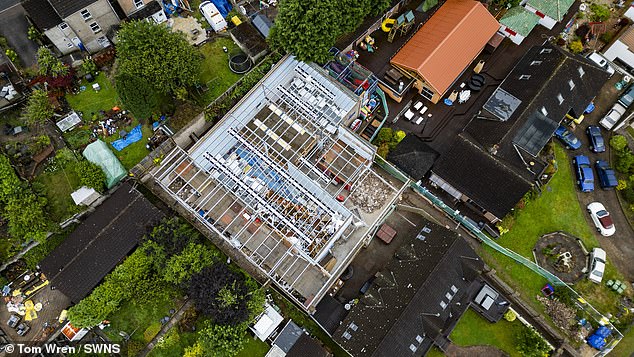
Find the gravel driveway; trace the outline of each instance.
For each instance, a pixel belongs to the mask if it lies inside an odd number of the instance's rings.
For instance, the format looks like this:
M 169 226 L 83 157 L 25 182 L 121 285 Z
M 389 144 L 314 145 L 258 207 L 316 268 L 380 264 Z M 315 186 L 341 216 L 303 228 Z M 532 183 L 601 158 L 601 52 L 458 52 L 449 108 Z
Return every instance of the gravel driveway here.
M 600 188 L 596 175 L 595 170 L 595 191 L 591 193 L 583 193 L 577 188 L 577 196 L 588 225 L 592 228 L 601 246 L 607 253 L 608 258 L 629 281 L 634 281 L 634 236 L 634 232 L 628 222 L 622 210 L 614 190 L 605 191 Z M 599 97 L 595 100 L 596 108 L 594 112 L 586 116 L 584 120 L 574 131 L 575 135 L 584 143 L 580 149 L 573 151 L 568 151 L 569 160 L 568 164 L 572 165 L 571 160 L 574 155 L 585 155 L 589 157 L 591 162 L 601 159 L 609 162 L 609 140 L 611 133 L 602 128 L 602 132 L 608 151 L 598 154 L 589 151 L 589 141 L 585 131 L 589 125 L 598 125 L 598 121 L 607 113 L 620 94 L 613 86 L 618 81 L 617 74 L 603 87 Z M 588 204 L 596 201 L 601 202 L 611 214 L 617 232 L 611 237 L 602 237 L 594 228 L 594 224 L 585 209 Z
M 25 11 L 21 5 L 19 0 L 0 0 L 0 35 L 6 38 L 9 44 L 17 53 L 23 66 L 29 67 L 35 64 L 35 59 L 38 47 L 34 42 L 28 39 L 27 34 L 29 24 L 26 19 L 26 15 Z

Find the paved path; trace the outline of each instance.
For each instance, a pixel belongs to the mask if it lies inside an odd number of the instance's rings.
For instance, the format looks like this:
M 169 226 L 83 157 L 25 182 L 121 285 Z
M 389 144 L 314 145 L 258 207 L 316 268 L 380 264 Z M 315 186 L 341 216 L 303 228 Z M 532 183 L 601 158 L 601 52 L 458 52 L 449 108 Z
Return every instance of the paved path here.
M 144 350 L 139 353 L 138 357 L 143 357 L 147 356 L 158 342 L 175 324 L 179 322 L 183 315 L 193 304 L 193 300 L 187 300 L 175 314 L 171 318 L 166 324 L 164 324 L 159 332 L 145 348 Z

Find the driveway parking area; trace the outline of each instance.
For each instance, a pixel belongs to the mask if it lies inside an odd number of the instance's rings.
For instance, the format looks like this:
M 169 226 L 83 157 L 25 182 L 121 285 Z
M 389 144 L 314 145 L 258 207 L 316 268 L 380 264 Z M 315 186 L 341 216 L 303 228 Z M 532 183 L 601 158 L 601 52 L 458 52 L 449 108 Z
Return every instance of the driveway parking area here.
M 594 230 L 594 225 L 588 213 L 585 213 L 587 224 L 592 227 L 601 246 L 607 252 L 608 258 L 629 281 L 634 281 L 634 242 L 634 232 L 628 222 L 622 210 L 614 190 L 605 191 L 600 188 L 596 175 L 595 170 L 595 191 L 590 193 L 581 193 L 577 187 L 577 196 L 580 204 L 584 210 L 589 203 L 597 201 L 602 203 L 610 213 L 616 228 L 616 233 L 610 237 L 604 237 Z M 569 159 L 567 164 L 572 165 L 571 160 L 574 155 L 587 155 L 593 163 L 600 159 L 610 161 L 609 139 L 613 133 L 607 131 L 602 128 L 602 132 L 607 148 L 606 152 L 597 154 L 590 151 L 588 138 L 585 131 L 589 125 L 598 125 L 599 120 L 608 112 L 621 93 L 613 85 L 622 78 L 618 75 L 614 75 L 606 84 L 595 101 L 596 109 L 585 117 L 584 121 L 573 131 L 583 144 L 580 149 L 568 152 Z
M 29 67 L 35 64 L 35 60 L 38 47 L 34 42 L 28 39 L 27 33 L 29 24 L 26 19 L 26 13 L 19 0 L 0 0 L 0 35 L 6 38 L 9 44 L 17 53 L 21 62 L 25 67 Z

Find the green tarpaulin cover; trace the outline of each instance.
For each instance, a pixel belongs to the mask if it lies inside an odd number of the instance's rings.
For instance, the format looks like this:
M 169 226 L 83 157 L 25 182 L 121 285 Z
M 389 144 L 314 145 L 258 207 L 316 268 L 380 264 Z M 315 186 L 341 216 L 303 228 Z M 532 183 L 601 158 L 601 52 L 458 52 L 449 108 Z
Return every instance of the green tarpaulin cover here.
M 115 185 L 128 174 L 127 172 L 114 154 L 109 148 L 107 144 L 100 140 L 97 141 L 90 144 L 85 148 L 82 154 L 89 161 L 101 167 L 106 176 L 106 183 L 108 189 Z

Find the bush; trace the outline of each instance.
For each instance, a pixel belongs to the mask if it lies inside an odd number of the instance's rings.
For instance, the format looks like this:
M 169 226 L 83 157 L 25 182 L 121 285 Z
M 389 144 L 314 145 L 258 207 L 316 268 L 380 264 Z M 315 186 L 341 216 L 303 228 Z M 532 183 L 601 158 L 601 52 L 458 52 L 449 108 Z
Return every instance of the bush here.
M 616 190 L 621 191 L 627 188 L 628 187 L 627 182 L 626 180 L 619 179 L 618 182 L 618 186 L 617 184 Z
M 550 348 L 544 339 L 536 332 L 534 328 L 530 327 L 523 326 L 517 335 L 517 343 L 516 347 L 518 351 L 523 356 L 546 356 Z
M 578 39 L 569 43 L 568 47 L 571 52 L 577 54 L 581 53 L 583 51 L 584 47 L 582 42 L 580 42 L 582 41 Z
M 590 9 L 592 13 L 592 20 L 600 22 L 605 21 L 610 18 L 611 12 L 610 14 L 610 10 L 607 6 L 595 3 L 590 5 Z
M 143 337 L 144 335 L 144 341 L 147 343 L 151 342 L 154 337 L 159 333 L 162 327 L 161 323 L 157 322 L 155 322 L 150 325 L 144 332 Z
M 141 351 L 145 348 L 145 344 L 139 341 L 134 340 L 130 340 L 127 344 L 127 356 L 130 357 L 135 357 L 139 355 Z
M 106 176 L 101 167 L 87 160 L 83 160 L 79 162 L 78 161 L 76 169 L 80 179 L 80 184 L 87 187 L 92 188 L 99 192 L 103 192 L 105 188 L 106 180 Z
M 516 320 L 517 316 L 513 311 L 509 309 L 504 315 L 504 319 L 507 321 L 512 322 Z
M 634 155 L 633 153 L 629 151 L 625 151 L 625 152 L 618 156 L 616 161 L 615 168 L 618 171 L 625 174 L 629 173 L 634 163 Z
M 622 135 L 614 135 L 610 140 L 609 145 L 610 143 L 610 147 L 614 149 L 619 154 L 623 153 L 628 146 L 628 143 L 626 138 Z

